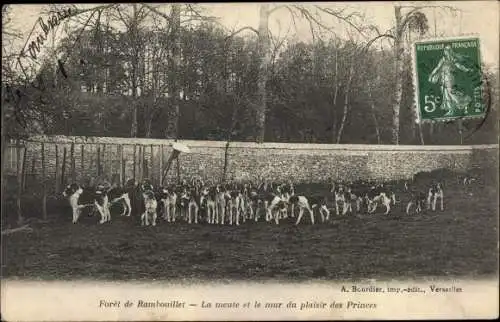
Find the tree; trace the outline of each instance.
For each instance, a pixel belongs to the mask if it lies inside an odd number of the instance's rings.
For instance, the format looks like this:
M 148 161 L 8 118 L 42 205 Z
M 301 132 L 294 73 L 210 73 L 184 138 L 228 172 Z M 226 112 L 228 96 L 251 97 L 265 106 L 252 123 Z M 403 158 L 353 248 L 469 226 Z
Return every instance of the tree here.
M 115 9 L 119 19 L 126 27 L 126 31 L 123 35 L 124 44 L 128 58 L 129 67 L 130 87 L 133 101 L 131 105 L 132 111 L 131 115 L 132 115 L 130 135 L 132 137 L 137 137 L 138 133 L 138 105 L 136 101 L 138 94 L 140 71 L 140 66 L 139 68 L 141 54 L 144 44 L 141 34 L 141 25 L 147 17 L 148 12 L 144 6 L 139 6 L 136 4 L 132 4 L 132 12 L 129 16 L 120 6 Z
M 270 49 L 270 32 L 268 28 L 270 15 L 275 11 L 283 8 L 289 11 L 293 20 L 295 21 L 295 17 L 299 16 L 309 21 L 311 25 L 315 24 L 324 29 L 328 30 L 332 30 L 323 23 L 316 12 L 316 15 L 303 6 L 295 5 L 278 5 L 271 8 L 268 3 L 259 5 L 259 25 L 258 30 L 248 26 L 243 27 L 231 34 L 228 38 L 233 36 L 244 30 L 250 30 L 257 34 L 258 38 L 258 55 L 259 69 L 257 85 L 258 83 L 258 89 L 256 103 L 257 107 L 256 124 L 256 131 L 255 140 L 258 142 L 263 142 L 265 137 L 265 127 L 267 108 L 267 97 L 266 84 L 269 77 Z M 336 11 L 329 8 L 324 8 L 319 6 L 315 6 L 316 11 L 324 13 L 341 21 L 345 22 L 360 32 L 361 31 L 352 20 L 356 17 L 360 15 L 356 13 L 345 14 L 343 10 Z

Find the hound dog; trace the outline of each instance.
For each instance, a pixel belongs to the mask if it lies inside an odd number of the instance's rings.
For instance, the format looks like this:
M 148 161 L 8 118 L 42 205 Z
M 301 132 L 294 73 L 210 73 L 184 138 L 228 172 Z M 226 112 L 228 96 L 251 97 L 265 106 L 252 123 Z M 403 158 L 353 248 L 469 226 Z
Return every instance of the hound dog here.
M 379 184 L 372 187 L 367 193 L 365 198 L 367 203 L 368 213 L 370 214 L 374 213 L 379 205 L 385 206 L 386 210 L 384 214 L 389 214 L 391 207 L 391 201 L 394 205 L 396 201 L 394 192 L 393 192 L 388 189 L 382 184 Z
M 228 203 L 229 224 L 232 225 L 234 221 L 235 225 L 239 225 L 239 220 L 241 213 L 241 209 L 242 195 L 240 191 L 235 187 L 235 189 L 227 192 L 227 193 L 228 198 L 229 196 Z
M 194 216 L 194 223 L 197 224 L 198 222 L 199 215 L 199 211 L 202 205 L 201 200 L 201 195 L 198 187 L 195 186 L 188 190 L 187 191 L 187 199 L 189 200 L 187 206 L 188 213 L 187 216 L 188 223 L 191 224 Z
M 457 176 L 458 184 L 465 185 L 469 185 L 475 183 L 477 180 L 477 178 L 471 175 L 467 174 L 462 174 Z
M 225 222 L 225 217 L 227 204 L 228 196 L 227 192 L 225 187 L 221 185 L 216 185 L 216 200 L 215 198 L 216 206 L 216 216 L 220 224 L 224 224 Z
M 252 205 L 253 201 L 251 197 L 251 193 L 249 184 L 244 184 L 241 188 L 240 192 L 241 196 L 240 205 L 240 212 L 242 215 L 243 222 L 246 222 L 246 219 L 252 219 L 253 217 L 253 209 Z
M 286 202 L 278 196 L 270 193 L 265 201 L 265 205 L 267 205 L 266 210 L 266 220 L 269 221 L 274 217 L 276 225 L 277 224 L 279 224 L 280 214 L 287 209 L 287 202 Z
M 307 198 L 304 196 L 300 196 L 294 195 L 289 198 L 289 203 L 296 205 L 299 209 L 299 214 L 295 225 L 299 224 L 303 216 L 305 209 L 309 212 L 311 220 L 311 224 L 315 223 L 313 209 L 319 206 L 322 219 L 323 223 L 325 220 L 325 214 L 328 221 L 331 214 L 326 206 L 326 198 Z
M 271 183 L 270 185 L 267 181 L 263 181 L 257 188 L 257 194 L 258 206 L 257 204 L 258 209 L 256 211 L 256 218 L 257 216 L 256 222 L 260 218 L 259 214 L 260 206 L 264 205 L 263 206 L 264 210 L 266 214 L 266 218 L 265 216 L 266 221 L 270 221 L 272 216 L 269 214 L 268 209 L 270 205 L 270 201 L 272 201 L 275 196 L 274 192 L 273 191 Z
M 415 211 L 416 213 L 420 213 L 424 208 L 427 201 L 427 195 L 425 192 L 421 191 L 413 191 L 412 190 L 410 199 L 406 207 L 406 214 L 410 216 L 411 208 L 414 204 L 416 206 Z M 406 184 L 406 189 L 408 189 L 409 190 L 407 185 Z
M 218 224 L 219 220 L 219 219 L 216 212 L 217 210 L 216 200 L 217 196 L 217 190 L 215 186 L 211 186 L 213 187 L 207 187 L 202 190 L 201 195 L 200 202 L 201 204 L 205 204 L 206 209 L 207 223 L 212 224 Z
M 141 185 L 141 191 L 144 192 L 149 191 L 153 192 L 154 191 L 154 187 L 153 186 L 148 179 L 145 179 Z
M 118 187 L 116 187 L 109 190 L 108 195 L 109 200 L 110 198 L 109 205 L 110 206 L 121 201 L 121 202 L 123 206 L 123 211 L 121 215 L 122 216 L 131 216 L 132 210 L 131 202 L 131 198 L 132 198 L 130 189 Z
M 342 208 L 342 215 L 345 215 L 349 213 L 353 214 L 353 209 L 352 204 L 355 203 L 356 205 L 356 212 L 359 213 L 361 207 L 363 191 L 359 187 L 355 190 L 349 185 L 343 186 L 345 185 L 341 185 L 334 191 L 335 209 L 338 216 L 339 212 L 339 209 Z
M 251 219 L 253 218 L 256 223 L 260 217 L 258 217 L 259 207 L 262 202 L 259 198 L 259 193 L 257 189 L 251 186 L 249 187 L 248 200 L 248 205 Z
M 178 218 L 185 220 L 187 219 L 187 208 L 189 201 L 189 199 L 187 195 L 187 189 L 189 188 L 187 184 L 183 184 L 176 186 L 175 192 L 177 196 L 176 203 L 176 208 L 178 211 L 178 216 L 175 216 L 173 220 L 174 221 Z
M 190 195 L 189 188 L 185 186 L 179 195 L 178 206 L 180 211 L 180 215 L 182 219 L 187 221 L 188 213 L 188 209 L 191 196 Z
M 431 208 L 433 212 L 434 211 L 436 210 L 436 204 L 438 199 L 440 199 L 440 208 L 442 212 L 444 209 L 444 192 L 441 183 L 437 182 L 432 184 L 428 191 L 427 204 L 427 209 Z
M 81 214 L 82 209 L 89 206 L 94 206 L 93 202 L 95 198 L 94 194 L 89 192 L 93 190 L 87 189 L 84 190 L 82 187 L 77 184 L 72 184 L 67 186 L 63 192 L 63 196 L 68 199 L 70 205 L 72 209 L 73 224 L 76 224 Z M 83 204 L 81 203 L 86 202 Z
M 141 216 L 141 226 L 148 226 L 151 222 L 152 226 L 156 226 L 157 214 L 157 209 L 158 205 L 155 196 L 154 192 L 150 190 L 146 190 L 143 194 L 144 201 L 145 205 L 145 209 L 142 215 Z
M 99 223 L 101 224 L 105 222 L 111 221 L 110 207 L 108 193 L 106 187 L 102 186 L 98 186 L 95 192 L 96 196 L 94 203 L 96 208 L 100 214 L 101 215 L 101 219 Z
M 293 185 L 290 181 L 289 183 L 280 185 L 276 189 L 276 194 L 284 201 L 290 206 L 290 209 L 285 209 L 282 211 L 280 211 L 280 214 L 281 218 L 294 217 L 294 209 L 295 205 L 294 203 L 290 203 L 288 202 L 290 197 L 295 194 L 295 190 Z M 290 210 L 290 214 L 289 216 L 289 212 Z
M 291 196 L 295 195 L 295 188 L 292 182 L 289 182 L 289 183 L 281 187 L 282 195 L 284 200 L 288 201 Z M 295 217 L 295 204 L 291 203 L 288 204 L 290 204 L 289 215 L 291 218 Z M 287 215 L 289 214 L 285 213 L 286 216 L 289 216 Z
M 342 215 L 346 215 L 351 207 L 350 206 L 350 202 L 348 202 L 350 199 L 343 185 L 341 184 L 337 184 L 333 183 L 332 186 L 331 190 L 330 190 L 333 195 L 335 210 L 337 217 L 340 213 L 341 208 L 342 210 Z
M 160 187 L 159 190 L 158 196 L 162 206 L 162 218 L 168 222 L 175 222 L 177 205 L 177 195 L 175 191 L 174 187 Z

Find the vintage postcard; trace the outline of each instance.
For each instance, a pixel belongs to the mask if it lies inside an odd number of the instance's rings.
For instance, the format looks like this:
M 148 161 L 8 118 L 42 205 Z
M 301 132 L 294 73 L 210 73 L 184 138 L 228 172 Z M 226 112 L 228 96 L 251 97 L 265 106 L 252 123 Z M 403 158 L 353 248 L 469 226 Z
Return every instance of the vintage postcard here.
M 475 319 L 499 318 L 498 231 L 499 4 L 495 1 L 423 2 L 367 2 L 55 4 L 7 5 L 2 6 L 2 88 L 1 317 L 7 321 L 144 321 Z

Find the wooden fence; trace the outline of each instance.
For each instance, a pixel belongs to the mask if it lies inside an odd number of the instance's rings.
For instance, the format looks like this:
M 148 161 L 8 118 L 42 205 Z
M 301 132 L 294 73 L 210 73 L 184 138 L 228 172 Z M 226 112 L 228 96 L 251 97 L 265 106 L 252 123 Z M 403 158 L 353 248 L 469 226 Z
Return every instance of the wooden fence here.
M 22 221 L 21 201 L 25 195 L 36 196 L 37 200 L 41 199 L 42 217 L 47 220 L 47 197 L 61 194 L 68 184 L 77 182 L 87 185 L 93 185 L 104 180 L 114 184 L 124 185 L 128 179 L 133 178 L 139 182 L 148 177 L 154 185 L 163 185 L 163 175 L 171 148 L 170 143 L 145 145 L 139 144 L 110 143 L 80 144 L 73 142 L 65 144 L 46 142 L 38 142 L 17 140 L 9 142 L 7 149 L 7 154 L 4 167 L 5 173 L 6 194 L 10 196 L 15 195 L 18 220 Z M 176 173 L 177 181 L 181 180 L 179 174 L 180 164 L 178 158 L 172 166 L 170 171 Z M 127 153 L 123 153 L 128 149 Z

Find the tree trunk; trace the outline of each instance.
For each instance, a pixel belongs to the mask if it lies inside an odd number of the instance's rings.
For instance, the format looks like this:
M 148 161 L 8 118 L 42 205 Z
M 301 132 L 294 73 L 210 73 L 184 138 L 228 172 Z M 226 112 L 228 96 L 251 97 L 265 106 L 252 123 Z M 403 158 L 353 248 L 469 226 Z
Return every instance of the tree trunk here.
M 150 138 L 152 135 L 152 122 L 154 115 L 156 104 L 156 100 L 159 95 L 158 90 L 158 64 L 153 63 L 157 58 L 154 52 L 149 54 L 148 55 L 148 61 L 152 67 L 152 73 L 150 77 L 151 81 L 151 104 L 148 109 L 145 113 L 146 117 L 145 118 L 145 134 L 146 138 Z
M 402 98 L 402 93 L 403 89 L 402 85 L 403 81 L 403 72 L 404 68 L 403 61 L 404 45 L 402 37 L 403 31 L 402 18 L 401 11 L 401 7 L 395 6 L 396 27 L 395 44 L 395 94 L 393 106 L 393 118 L 392 139 L 392 143 L 398 145 L 399 143 L 400 110 Z
M 267 106 L 267 95 L 266 86 L 268 75 L 268 69 L 270 61 L 270 43 L 268 26 L 269 14 L 269 4 L 265 3 L 260 5 L 260 16 L 258 32 L 259 32 L 258 48 L 259 66 L 257 84 L 257 94 L 258 98 L 257 102 L 256 141 L 260 143 L 264 141 L 265 135 L 266 112 Z
M 333 100 L 332 105 L 333 110 L 332 131 L 332 143 L 336 141 L 337 129 L 336 122 L 337 124 L 336 115 L 336 106 L 339 88 L 338 77 L 338 49 L 336 44 L 335 53 L 335 74 L 334 79 L 335 87 Z
M 152 130 L 152 118 L 148 116 L 147 119 L 145 131 L 145 137 L 147 138 L 151 138 Z
M 420 140 L 421 145 L 422 145 L 426 144 L 424 142 L 424 134 L 422 128 L 422 122 L 419 122 L 418 124 L 418 128 Z
M 380 133 L 378 122 L 376 115 L 375 101 L 374 101 L 372 93 L 373 88 L 371 83 L 369 83 L 368 86 L 368 93 L 370 101 L 371 110 L 375 128 L 377 140 L 377 144 L 381 144 Z
M 168 122 L 166 132 L 166 138 L 173 138 L 178 139 L 179 135 L 180 111 L 179 107 L 180 87 L 180 81 L 179 81 L 181 53 L 180 52 L 180 22 L 181 4 L 175 2 L 172 6 L 172 12 L 171 16 L 172 22 L 171 34 L 172 44 L 172 60 L 170 84 L 170 100 L 172 104 L 171 113 L 169 113 L 170 119 Z
M 147 138 L 151 138 L 152 136 L 152 121 L 154 116 L 155 106 L 155 95 L 154 97 L 153 95 L 152 100 L 150 107 L 147 109 L 145 119 L 145 137 Z
M 137 137 L 138 131 L 138 113 L 136 101 L 137 93 L 137 88 L 138 56 L 138 52 L 137 43 L 138 39 L 137 35 L 138 29 L 137 22 L 137 4 L 133 4 L 134 19 L 131 23 L 131 29 L 129 33 L 132 41 L 132 75 L 131 83 L 132 87 L 132 116 L 131 133 L 131 137 Z
M 75 183 L 76 181 L 76 168 L 75 151 L 75 145 L 73 141 L 71 144 L 70 156 L 71 160 L 71 179 L 72 177 L 71 183 Z
M 42 178 L 42 209 L 43 219 L 47 221 L 47 205 L 46 200 L 47 202 L 46 175 L 45 152 L 45 146 L 43 141 L 41 144 L 41 148 Z
M 59 174 L 59 149 L 57 143 L 55 146 L 55 192 L 58 193 L 59 193 L 59 177 L 58 172 Z
M 26 155 L 21 155 L 22 148 L 21 147 L 20 141 L 21 140 L 17 139 L 16 148 L 17 179 L 17 192 L 16 196 L 17 212 L 18 219 L 17 222 L 19 226 L 21 226 L 23 222 L 22 209 L 21 205 L 22 191 L 22 186 L 23 166 L 22 168 L 23 161 L 26 157 Z
M 5 195 L 4 193 L 5 183 L 4 177 L 5 173 L 5 162 L 6 158 L 5 157 L 7 149 L 7 143 L 5 130 L 4 123 L 4 115 L 6 108 L 1 107 L 1 126 L 0 128 L 1 134 L 1 178 L 0 182 L 1 188 L 1 214 L 3 215 L 5 214 L 4 207 L 5 203 L 4 201 Z M 2 92 L 1 98 L 2 102 L 2 106 L 5 106 L 5 96 L 6 98 L 5 86 L 2 86 L 1 90 Z
M 23 149 L 23 156 L 22 169 L 21 188 L 22 193 L 26 192 L 25 191 L 26 181 L 27 170 L 26 172 L 27 154 L 27 148 L 26 145 Z
M 349 108 L 348 103 L 349 105 L 349 93 L 352 80 L 354 71 L 354 61 L 352 61 L 349 68 L 348 80 L 345 87 L 344 92 L 344 105 L 343 114 L 339 130 L 337 134 L 336 143 L 339 144 L 340 142 L 343 131 L 347 117 L 348 110 Z

